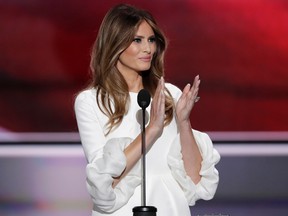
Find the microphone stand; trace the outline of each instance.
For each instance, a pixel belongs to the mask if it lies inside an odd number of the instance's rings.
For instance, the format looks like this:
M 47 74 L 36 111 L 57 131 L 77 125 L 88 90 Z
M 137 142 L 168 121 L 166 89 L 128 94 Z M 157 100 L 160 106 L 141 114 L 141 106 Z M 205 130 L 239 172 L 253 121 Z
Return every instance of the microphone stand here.
M 153 206 L 146 206 L 146 142 L 145 123 L 145 111 L 146 107 L 145 105 L 141 105 L 142 109 L 142 115 L 143 119 L 142 126 L 142 131 L 141 135 L 142 141 L 141 149 L 142 155 L 142 206 L 138 206 L 133 208 L 133 216 L 156 216 L 157 208 Z M 149 102 L 147 106 L 148 106 L 150 102 L 150 98 L 149 97 Z

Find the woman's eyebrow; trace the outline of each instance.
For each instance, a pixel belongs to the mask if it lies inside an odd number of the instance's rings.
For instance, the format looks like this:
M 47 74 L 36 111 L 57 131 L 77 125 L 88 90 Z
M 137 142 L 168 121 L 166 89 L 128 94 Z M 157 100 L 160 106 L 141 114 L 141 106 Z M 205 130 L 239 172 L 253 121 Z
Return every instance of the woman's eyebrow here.
M 145 38 L 145 36 L 139 35 L 135 35 L 135 37 L 140 38 Z M 155 37 L 155 35 L 153 34 L 147 37 L 148 38 Z

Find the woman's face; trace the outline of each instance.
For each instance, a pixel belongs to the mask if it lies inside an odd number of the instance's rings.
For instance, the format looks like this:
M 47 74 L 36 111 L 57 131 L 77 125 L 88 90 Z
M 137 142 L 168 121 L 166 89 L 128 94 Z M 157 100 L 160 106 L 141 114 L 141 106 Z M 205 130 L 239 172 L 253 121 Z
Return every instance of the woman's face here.
M 155 35 L 150 25 L 145 21 L 143 21 L 139 26 L 133 41 L 128 48 L 125 49 L 121 54 L 118 60 L 117 65 L 118 70 L 123 74 L 125 73 L 126 74 L 132 72 L 139 72 L 148 70 L 151 66 L 151 62 L 154 54 L 156 50 L 156 44 Z

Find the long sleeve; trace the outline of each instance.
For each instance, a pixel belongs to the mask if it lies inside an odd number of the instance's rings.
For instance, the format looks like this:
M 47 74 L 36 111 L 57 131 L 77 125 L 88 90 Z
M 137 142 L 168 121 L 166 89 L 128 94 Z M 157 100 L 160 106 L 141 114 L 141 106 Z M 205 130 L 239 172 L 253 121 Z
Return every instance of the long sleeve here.
M 188 201 L 189 205 L 195 205 L 195 202 L 200 199 L 208 200 L 213 198 L 217 188 L 219 180 L 219 175 L 217 170 L 214 166 L 220 161 L 220 156 L 218 152 L 214 148 L 211 140 L 207 134 L 194 130 L 193 131 L 194 136 L 203 159 L 200 172 L 201 178 L 200 182 L 195 185 L 191 178 L 187 175 L 184 167 L 184 163 L 182 159 L 180 139 L 179 135 L 177 135 L 172 144 L 168 156 L 167 160 L 173 176 L 178 183 L 182 189 Z
M 85 155 L 88 163 L 86 168 L 87 178 L 87 189 L 93 201 L 95 209 L 100 212 L 113 212 L 125 205 L 133 194 L 135 189 L 141 182 L 140 171 L 140 167 L 139 163 L 127 174 L 115 188 L 112 187 L 113 177 L 119 176 L 124 170 L 126 166 L 126 158 L 123 150 L 132 142 L 132 139 L 127 137 L 121 137 L 113 138 L 108 140 L 104 133 L 105 124 L 107 120 L 105 115 L 102 114 L 97 105 L 96 101 L 95 92 L 87 90 L 78 95 L 75 101 L 75 112 L 80 136 Z
M 140 168 L 139 163 L 128 173 L 114 189 L 112 188 L 113 178 L 118 176 L 124 171 L 126 164 L 126 160 L 125 156 L 123 152 L 126 147 L 132 140 L 129 138 L 116 138 L 108 141 L 104 147 L 103 156 L 92 163 L 88 164 L 86 169 L 87 173 L 87 186 L 88 190 L 97 209 L 106 212 L 113 212 L 117 210 L 127 203 L 129 199 L 133 194 L 135 189 L 141 182 L 140 172 Z

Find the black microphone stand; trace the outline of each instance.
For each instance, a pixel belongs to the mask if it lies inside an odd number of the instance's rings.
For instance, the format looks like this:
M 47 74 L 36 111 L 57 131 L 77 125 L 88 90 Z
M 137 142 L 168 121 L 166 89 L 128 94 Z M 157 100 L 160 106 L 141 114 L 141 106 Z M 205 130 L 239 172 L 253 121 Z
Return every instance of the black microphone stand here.
M 150 103 L 150 96 L 149 92 L 143 89 L 139 92 L 138 97 L 138 102 L 140 106 L 142 109 L 142 115 L 143 119 L 142 124 L 142 131 L 141 135 L 142 141 L 141 149 L 142 155 L 142 206 L 137 206 L 133 208 L 133 216 L 156 216 L 157 208 L 153 206 L 146 206 L 146 144 L 145 123 L 145 112 L 146 107 L 148 107 Z M 141 101 L 141 96 L 145 97 L 144 98 L 143 97 Z M 148 97 L 147 99 L 147 95 L 148 93 Z

